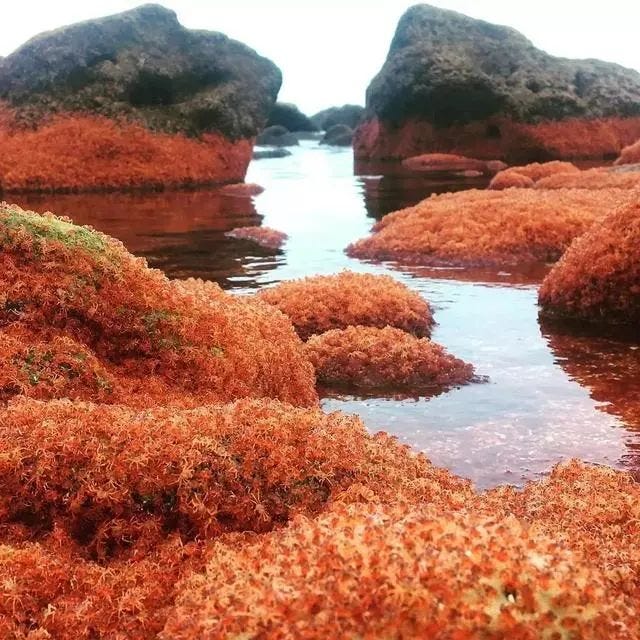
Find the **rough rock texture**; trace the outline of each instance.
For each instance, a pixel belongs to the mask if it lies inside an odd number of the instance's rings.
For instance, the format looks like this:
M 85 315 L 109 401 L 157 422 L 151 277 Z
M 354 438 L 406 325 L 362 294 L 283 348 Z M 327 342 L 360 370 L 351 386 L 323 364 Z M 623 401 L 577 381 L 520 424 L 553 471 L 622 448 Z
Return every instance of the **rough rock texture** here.
M 402 158 L 421 153 L 441 151 L 483 158 L 499 158 L 522 161 L 560 157 L 588 157 L 617 156 L 622 148 L 640 137 L 640 74 L 615 64 L 592 60 L 575 61 L 553 57 L 537 49 L 523 36 L 511 28 L 495 25 L 427 5 L 417 5 L 408 10 L 401 19 L 384 66 L 368 87 L 366 121 L 357 131 L 355 148 L 357 157 L 379 159 Z
M 265 125 L 281 83 L 281 74 L 275 65 L 246 46 L 219 33 L 189 30 L 180 25 L 174 12 L 157 5 L 144 5 L 130 11 L 65 27 L 36 36 L 0 62 L 0 100 L 11 116 L 0 120 L 0 127 L 19 140 L 24 127 L 31 129 L 56 116 L 105 117 L 116 121 L 129 120 L 154 132 L 198 138 L 213 135 L 229 142 L 228 148 L 212 142 L 209 153 L 213 163 L 220 156 L 231 161 L 229 170 L 219 170 L 219 182 L 242 179 L 251 155 L 251 141 Z M 47 162 L 47 153 L 38 159 L 44 166 Z M 91 163 L 93 157 L 87 153 L 86 162 Z
M 336 124 L 327 131 L 321 140 L 319 144 L 334 146 L 351 146 L 353 139 L 353 135 L 354 133 L 352 129 L 346 125 Z
M 299 144 L 298 138 L 285 127 L 281 125 L 274 125 L 268 127 L 261 132 L 256 139 L 256 144 L 263 146 L 273 146 L 278 147 L 295 146 Z
M 311 121 L 320 129 L 325 131 L 337 124 L 342 124 L 354 129 L 359 125 L 362 120 L 365 111 L 363 107 L 358 105 L 350 105 L 348 104 L 341 107 L 333 107 L 320 111 L 311 117 Z
M 297 132 L 314 132 L 318 131 L 318 126 L 307 116 L 299 110 L 297 106 L 293 104 L 277 102 L 273 107 L 270 114 L 268 122 L 268 126 L 279 125 L 283 126 L 290 131 Z
M 634 201 L 620 208 L 591 228 L 588 232 L 573 243 L 561 260 L 545 279 L 539 293 L 542 316 L 585 320 L 599 324 L 626 324 L 637 327 L 640 322 L 640 258 L 637 250 L 640 245 L 640 206 L 637 201 L 640 191 L 634 191 Z

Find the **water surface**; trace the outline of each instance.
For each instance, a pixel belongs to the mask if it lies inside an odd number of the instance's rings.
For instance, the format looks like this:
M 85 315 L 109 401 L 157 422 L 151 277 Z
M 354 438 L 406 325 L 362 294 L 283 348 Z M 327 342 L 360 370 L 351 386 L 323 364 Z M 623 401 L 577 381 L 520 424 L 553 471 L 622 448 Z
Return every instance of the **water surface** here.
M 253 161 L 246 180 L 264 185 L 266 192 L 253 199 L 223 196 L 214 190 L 144 194 L 20 197 L 18 203 L 38 211 L 51 210 L 120 238 L 129 249 L 173 277 L 194 276 L 216 280 L 225 288 L 242 294 L 287 279 L 344 269 L 391 274 L 420 292 L 434 307 L 438 324 L 432 336 L 454 354 L 474 364 L 479 374 L 489 376 L 489 383 L 464 386 L 430 398 L 393 399 L 389 398 L 325 397 L 324 409 L 359 413 L 371 430 L 385 429 L 418 449 L 424 450 L 433 461 L 486 487 L 505 482 L 518 484 L 546 473 L 556 462 L 571 457 L 640 471 L 640 339 L 596 338 L 580 331 L 540 325 L 537 318 L 537 286 L 548 269 L 543 265 L 523 272 L 439 270 L 364 263 L 347 257 L 343 250 L 350 242 L 367 235 L 373 222 L 389 211 L 414 204 L 435 191 L 486 187 L 486 180 L 436 182 L 392 165 L 358 166 L 355 176 L 351 150 L 321 147 L 314 141 L 305 141 L 287 158 Z M 245 241 L 226 238 L 224 233 L 234 227 L 261 224 L 286 232 L 291 237 L 282 251 L 265 250 Z

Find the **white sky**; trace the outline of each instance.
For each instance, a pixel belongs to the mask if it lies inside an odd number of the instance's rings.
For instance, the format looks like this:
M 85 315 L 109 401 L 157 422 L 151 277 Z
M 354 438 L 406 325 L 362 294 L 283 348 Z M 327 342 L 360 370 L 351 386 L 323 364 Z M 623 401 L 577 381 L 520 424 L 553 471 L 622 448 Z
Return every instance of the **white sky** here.
M 279 99 L 298 104 L 302 110 L 310 114 L 328 106 L 346 103 L 364 104 L 365 87 L 382 65 L 398 20 L 405 9 L 416 3 L 404 0 L 251 0 L 164 0 L 163 4 L 175 10 L 186 27 L 216 30 L 242 41 L 274 61 L 283 70 L 284 82 Z M 433 0 L 431 4 L 451 9 L 493 22 L 512 26 L 523 33 L 539 47 L 555 55 L 580 58 L 593 57 L 615 62 L 640 70 L 640 2 L 636 0 L 610 0 L 603 2 L 548 0 Z M 33 35 L 66 24 L 131 8 L 142 2 L 133 0 L 56 0 L 0 0 L 0 56 L 8 54 Z

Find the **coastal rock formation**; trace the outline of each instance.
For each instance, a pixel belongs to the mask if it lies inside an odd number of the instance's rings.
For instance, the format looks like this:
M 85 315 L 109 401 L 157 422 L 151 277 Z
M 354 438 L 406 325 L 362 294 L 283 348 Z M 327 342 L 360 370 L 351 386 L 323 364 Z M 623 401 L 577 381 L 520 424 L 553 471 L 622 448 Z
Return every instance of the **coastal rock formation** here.
M 467 382 L 473 378 L 474 367 L 447 353 L 445 349 L 427 338 L 418 338 L 401 330 L 389 326 L 382 328 L 359 326 L 350 326 L 345 329 L 336 329 L 310 338 L 306 344 L 306 352 L 316 371 L 318 381 L 328 387 L 356 388 L 366 391 L 372 390 L 393 392 L 402 391 L 414 394 L 432 391 Z
M 297 146 L 299 143 L 297 136 L 289 131 L 287 128 L 281 125 L 274 125 L 266 128 L 256 137 L 256 144 L 262 146 L 284 147 L 291 146 Z
M 429 336 L 434 323 L 429 305 L 421 296 L 398 281 L 388 276 L 344 271 L 336 275 L 317 276 L 283 282 L 272 288 L 262 290 L 257 294 L 259 298 L 275 306 L 290 318 L 298 333 L 304 341 L 314 334 L 319 334 L 334 329 L 346 328 L 351 325 L 359 325 L 382 328 L 386 326 L 393 326 L 419 337 Z
M 287 157 L 292 155 L 291 151 L 283 147 L 274 147 L 276 148 L 254 150 L 252 158 L 253 160 L 274 159 L 282 158 Z
M 340 107 L 331 107 L 317 113 L 311 117 L 311 121 L 315 124 L 318 129 L 326 131 L 333 126 L 338 124 L 345 125 L 354 130 L 359 125 L 364 115 L 365 110 L 362 106 L 356 105 L 351 105 L 347 104 Z
M 640 205 L 635 195 L 635 201 L 621 207 L 603 219 L 571 245 L 563 257 L 545 279 L 539 292 L 542 317 L 577 319 L 605 325 L 612 324 L 623 324 L 637 327 L 640 323 L 640 256 L 638 250 L 640 246 Z
M 336 124 L 329 128 L 321 140 L 320 144 L 332 146 L 351 146 L 354 133 L 352 129 L 346 125 Z
M 574 239 L 586 231 L 597 220 L 631 197 L 629 190 L 615 189 L 593 190 L 567 190 L 508 189 L 503 191 L 484 191 L 474 190 L 431 196 L 417 205 L 387 215 L 373 227 L 373 234 L 350 245 L 346 250 L 350 256 L 365 259 L 398 261 L 402 263 L 438 267 L 481 267 L 520 266 L 557 261 Z
M 517 31 L 427 5 L 418 5 L 409 9 L 400 20 L 386 62 L 368 88 L 365 121 L 357 130 L 354 147 L 357 158 L 400 159 L 422 153 L 445 152 L 480 158 L 500 158 L 510 163 L 558 158 L 617 157 L 623 147 L 640 138 L 640 73 L 615 64 L 592 60 L 571 60 L 553 57 L 535 47 Z
M 13 162 L 26 167 L 19 176 L 15 171 L 9 180 L 0 172 L 0 184 L 6 190 L 42 190 L 69 189 L 69 170 L 56 166 L 55 171 L 46 168 L 60 156 L 73 156 L 89 175 L 94 165 L 101 178 L 92 181 L 84 175 L 74 189 L 99 189 L 235 181 L 242 180 L 251 156 L 252 140 L 265 125 L 280 86 L 281 76 L 276 66 L 244 45 L 219 33 L 189 30 L 180 25 L 174 12 L 157 5 L 145 5 L 124 13 L 69 26 L 36 36 L 0 62 L 0 100 L 4 102 L 1 132 L 3 147 L 8 139 Z M 99 139 L 83 152 L 81 144 L 68 153 L 71 142 L 68 127 L 74 125 L 76 137 L 101 126 Z M 144 175 L 133 174 L 128 185 L 112 168 L 102 170 L 106 158 L 116 163 L 148 167 Z M 158 144 L 179 159 L 176 168 L 161 159 L 154 165 Z M 208 160 L 213 167 L 207 176 L 198 169 Z M 32 165 L 42 166 L 49 173 L 43 178 Z
M 267 126 L 281 125 L 291 132 L 314 132 L 319 130 L 315 123 L 307 116 L 299 110 L 297 106 L 293 104 L 277 102 L 273 107 L 269 116 Z

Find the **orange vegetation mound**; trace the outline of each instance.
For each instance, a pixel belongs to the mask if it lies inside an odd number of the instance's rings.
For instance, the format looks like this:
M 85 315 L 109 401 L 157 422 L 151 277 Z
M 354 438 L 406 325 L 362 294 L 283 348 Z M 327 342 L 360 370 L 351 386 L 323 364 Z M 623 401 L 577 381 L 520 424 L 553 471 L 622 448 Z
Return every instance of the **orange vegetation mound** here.
M 573 174 L 581 172 L 576 166 L 569 162 L 553 161 L 545 163 L 534 163 L 522 166 L 511 167 L 497 173 L 489 185 L 489 189 L 503 189 L 511 187 L 528 187 L 532 186 L 540 180 L 544 178 L 558 174 Z
M 258 295 L 261 299 L 277 307 L 290 318 L 298 334 L 305 340 L 314 334 L 355 325 L 378 327 L 393 326 L 418 336 L 429 336 L 433 322 L 429 305 L 420 295 L 389 276 L 367 274 L 345 271 L 335 275 L 310 277 L 282 283 L 273 288 L 262 290 Z
M 472 494 L 469 484 L 433 467 L 422 455 L 415 455 L 387 435 L 370 436 L 359 419 L 336 413 L 328 415 L 313 409 L 300 409 L 275 401 L 244 399 L 232 404 L 183 410 L 156 408 L 141 412 L 127 407 L 55 401 L 44 403 L 25 399 L 13 402 L 0 416 L 0 438 L 3 454 L 0 460 L 0 530 L 18 540 L 23 528 L 28 528 L 28 538 L 42 538 L 55 528 L 62 530 L 92 557 L 105 560 L 120 554 L 142 537 L 161 538 L 169 532 L 179 532 L 184 539 L 208 539 L 230 531 L 267 531 L 288 521 L 294 513 L 316 514 L 331 500 L 359 501 L 363 499 L 427 501 L 457 507 Z
M 539 293 L 539 299 L 544 316 L 582 319 L 598 323 L 629 324 L 638 324 L 640 319 L 640 205 L 637 200 L 640 192 L 634 192 L 636 201 L 621 207 L 598 223 L 587 233 L 573 243 L 561 260 L 544 280 Z
M 554 537 L 529 530 L 514 518 L 489 518 L 471 513 L 448 513 L 427 508 L 362 506 L 337 508 L 315 520 L 297 519 L 287 530 L 234 548 L 221 543 L 214 546 L 205 575 L 189 578 L 161 637 L 174 640 L 217 637 L 302 638 L 401 638 L 529 640 L 536 638 L 631 639 L 639 628 L 626 598 L 611 593 L 602 569 L 589 566 L 589 558 L 558 543 Z
M 380 328 L 357 326 L 344 329 L 338 329 L 314 336 L 306 343 L 306 351 L 315 368 L 319 382 L 329 386 L 345 386 L 369 389 L 386 388 L 403 389 L 408 391 L 421 390 L 465 383 L 473 379 L 474 367 L 447 353 L 445 349 L 426 338 L 419 339 L 399 329 L 391 327 Z
M 412 207 L 389 214 L 374 226 L 372 236 L 358 241 L 347 248 L 347 253 L 352 257 L 380 260 L 396 260 L 408 263 L 432 266 L 501 266 L 556 261 L 575 238 L 585 232 L 594 221 L 608 212 L 619 202 L 629 197 L 628 191 L 616 190 L 587 191 L 581 190 L 546 191 L 542 190 L 509 189 L 504 191 L 482 191 L 474 190 L 433 196 Z
M 288 238 L 288 234 L 268 227 L 252 226 L 250 227 L 242 227 L 236 228 L 226 233 L 225 235 L 232 238 L 249 240 L 269 249 L 280 249 L 284 243 Z
M 620 156 L 615 163 L 617 165 L 631 164 L 636 163 L 640 163 L 640 139 L 634 143 L 622 149 Z
M 500 161 L 486 161 L 453 154 L 439 153 L 431 153 L 411 157 L 402 161 L 402 165 L 412 170 L 426 172 L 463 174 L 466 172 L 477 172 L 478 175 L 489 174 L 493 174 L 501 170 L 506 168 L 506 164 Z
M 640 187 L 640 168 L 634 165 L 630 167 L 610 168 L 596 168 L 574 173 L 561 173 L 541 179 L 535 186 L 540 189 L 589 189 L 593 190 L 604 189 L 632 189 Z
M 264 188 L 260 185 L 253 183 L 237 183 L 226 185 L 219 190 L 224 195 L 231 195 L 241 197 L 249 197 L 258 195 L 264 192 Z
M 32 332 L 35 347 L 53 335 L 78 344 L 77 366 L 85 373 L 73 385 L 89 379 L 102 365 L 110 375 L 99 375 L 111 388 L 113 402 L 141 405 L 170 402 L 193 405 L 245 397 L 273 397 L 300 405 L 315 404 L 314 373 L 288 320 L 265 303 L 224 295 L 216 286 L 173 282 L 127 252 L 120 243 L 87 227 L 79 227 L 51 215 L 42 216 L 3 204 L 0 208 L 0 332 L 10 328 Z M 3 367 L 3 393 L 39 385 L 41 391 L 26 394 L 45 398 L 44 384 L 53 391 L 64 381 L 51 382 L 51 363 L 39 356 L 16 356 L 16 343 L 10 342 Z M 70 343 L 56 342 L 54 358 L 67 358 Z M 5 377 L 14 362 L 17 378 L 12 381 Z
M 65 115 L 55 117 L 33 130 L 0 125 L 0 191 L 11 192 L 68 191 L 93 191 L 138 188 L 187 187 L 207 184 L 242 180 L 251 157 L 252 140 L 231 141 L 217 134 L 206 134 L 200 139 L 192 139 L 179 134 L 154 133 L 140 125 L 123 121 L 119 122 L 97 116 Z

